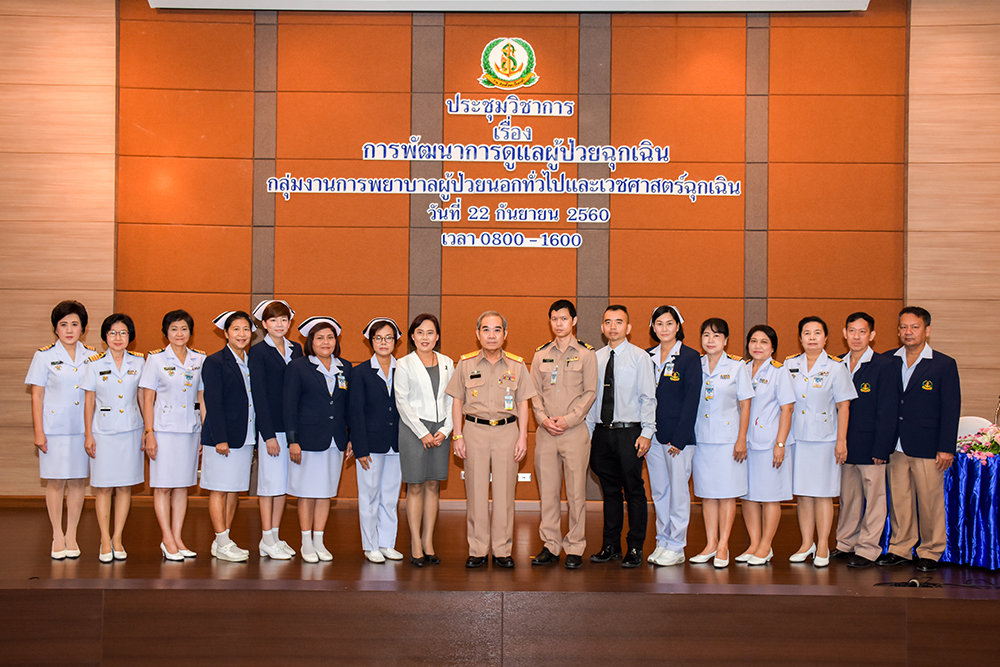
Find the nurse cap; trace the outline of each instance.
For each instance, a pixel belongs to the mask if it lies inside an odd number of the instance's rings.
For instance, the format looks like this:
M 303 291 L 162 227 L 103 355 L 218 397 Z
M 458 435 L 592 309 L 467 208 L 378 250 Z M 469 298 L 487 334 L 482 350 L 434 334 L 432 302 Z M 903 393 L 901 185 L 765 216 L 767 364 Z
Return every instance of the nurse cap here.
M 671 308 L 677 314 L 678 320 L 678 324 L 683 324 L 684 320 L 678 308 L 674 306 L 670 305 L 663 306 L 661 307 Z M 651 315 L 649 326 L 652 327 L 654 322 Z M 654 313 L 658 308 L 654 309 Z
M 363 331 L 363 335 L 366 339 L 371 337 L 375 332 L 371 329 L 377 322 L 384 322 L 389 324 L 393 329 L 397 339 L 402 337 L 402 333 L 398 326 L 392 318 L 386 317 L 375 317 L 366 326 Z
M 213 319 L 213 324 L 223 331 L 226 331 L 226 323 L 229 317 L 235 314 L 247 315 L 242 311 L 227 311 L 222 313 Z M 252 320 L 249 320 L 252 333 L 258 328 L 254 325 Z
M 314 327 L 324 323 L 332 325 L 337 336 L 339 337 L 341 333 L 341 326 L 334 318 L 326 316 L 314 316 L 309 318 L 308 318 L 299 325 L 298 330 L 303 336 L 308 336 Z
M 252 312 L 253 317 L 259 321 L 263 321 L 263 314 L 265 309 L 272 303 L 281 303 L 288 307 L 291 314 L 290 319 L 294 319 L 295 312 L 285 300 L 263 300 L 256 306 Z

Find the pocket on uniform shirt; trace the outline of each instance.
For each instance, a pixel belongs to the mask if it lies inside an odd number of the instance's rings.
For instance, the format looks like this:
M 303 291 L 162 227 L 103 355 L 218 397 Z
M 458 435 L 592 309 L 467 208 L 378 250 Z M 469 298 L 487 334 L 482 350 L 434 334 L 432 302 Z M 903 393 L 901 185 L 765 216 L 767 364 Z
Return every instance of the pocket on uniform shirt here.
M 836 427 L 835 416 L 832 414 L 818 414 L 815 415 L 815 432 L 818 440 L 825 441 L 829 439 L 829 437 L 835 433 Z

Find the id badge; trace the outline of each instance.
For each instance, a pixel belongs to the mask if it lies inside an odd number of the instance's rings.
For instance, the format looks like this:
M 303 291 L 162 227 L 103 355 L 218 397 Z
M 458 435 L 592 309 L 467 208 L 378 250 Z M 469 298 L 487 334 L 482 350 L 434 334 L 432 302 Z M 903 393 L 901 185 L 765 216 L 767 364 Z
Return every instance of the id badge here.
M 504 410 L 509 411 L 514 411 L 514 398 L 508 389 L 505 395 L 504 400 Z
M 816 388 L 822 388 L 823 384 L 823 376 L 817 376 L 814 380 L 813 387 Z
M 553 369 L 550 376 L 550 385 L 557 385 L 558 366 L 557 366 L 553 368 Z
M 707 381 L 706 383 L 706 387 L 705 400 L 714 400 L 714 387 L 711 381 Z
M 338 388 L 342 390 L 346 390 L 348 385 L 347 386 L 347 381 L 345 376 L 342 373 L 337 375 Z
M 671 362 L 666 363 L 664 369 L 664 376 L 669 376 L 673 375 L 674 365 L 673 361 L 669 361 Z
M 185 373 L 183 377 L 184 377 L 184 385 L 188 387 L 194 386 L 193 385 L 193 374 L 189 373 Z

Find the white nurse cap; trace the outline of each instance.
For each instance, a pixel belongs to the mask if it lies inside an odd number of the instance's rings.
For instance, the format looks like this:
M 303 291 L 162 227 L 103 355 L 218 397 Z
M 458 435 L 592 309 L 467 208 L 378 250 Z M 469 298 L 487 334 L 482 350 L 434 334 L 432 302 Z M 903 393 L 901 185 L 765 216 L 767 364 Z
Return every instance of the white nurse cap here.
M 304 336 L 308 336 L 314 327 L 324 323 L 329 324 L 333 327 L 336 334 L 339 337 L 341 333 L 341 326 L 334 318 L 326 316 L 315 316 L 308 318 L 298 327 L 298 331 Z
M 678 324 L 683 324 L 684 320 L 678 308 L 674 306 L 670 305 L 665 305 L 653 310 L 654 314 L 659 308 L 669 308 L 673 310 L 677 314 Z M 649 326 L 652 327 L 654 321 L 651 315 Z
M 225 332 L 226 329 L 226 323 L 230 316 L 236 314 L 247 315 L 242 311 L 227 311 L 222 313 L 212 320 L 214 325 Z M 257 327 L 253 323 L 253 321 L 248 318 L 252 332 L 256 331 Z
M 366 326 L 363 331 L 363 336 L 366 338 L 370 338 L 373 333 L 372 328 L 376 323 L 381 322 L 388 323 L 393 329 L 397 339 L 402 337 L 402 333 L 398 326 L 392 318 L 386 317 L 375 317 Z
M 295 312 L 285 300 L 272 300 L 263 300 L 256 306 L 252 312 L 253 317 L 259 321 L 263 321 L 263 314 L 265 309 L 272 303 L 281 303 L 288 307 L 291 314 L 290 319 L 294 319 Z

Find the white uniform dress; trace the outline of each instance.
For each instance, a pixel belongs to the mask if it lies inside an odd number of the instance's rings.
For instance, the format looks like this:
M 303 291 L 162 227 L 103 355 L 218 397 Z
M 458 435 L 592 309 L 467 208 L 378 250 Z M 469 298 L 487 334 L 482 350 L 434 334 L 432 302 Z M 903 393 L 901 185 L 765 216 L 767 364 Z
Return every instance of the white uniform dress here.
M 197 485 L 198 458 L 201 427 L 198 399 L 198 392 L 203 390 L 201 371 L 206 356 L 204 352 L 187 348 L 184 364 L 178 360 L 171 347 L 149 353 L 139 384 L 141 388 L 155 391 L 153 425 L 157 446 L 156 459 L 150 461 L 150 486 L 154 488 L 183 488 Z
M 268 455 L 266 443 L 263 437 L 258 434 L 258 444 L 257 492 L 258 496 L 273 497 L 285 495 L 287 490 L 289 459 L 286 433 L 282 431 L 275 431 L 275 437 L 281 450 L 278 456 Z M 284 343 L 282 357 L 286 366 L 292 361 L 292 343 L 286 339 Z M 270 335 L 264 335 L 264 343 L 277 350 L 277 347 Z
M 709 372 L 707 355 L 702 355 L 702 384 L 695 430 L 696 446 L 693 463 L 694 492 L 697 497 L 712 499 L 736 498 L 745 495 L 748 489 L 748 479 L 746 462 L 737 462 L 733 457 L 734 447 L 739 435 L 740 414 L 739 401 L 752 398 L 754 394 L 748 369 L 741 358 L 724 354 L 718 361 L 714 370 Z
M 94 348 L 85 345 L 77 341 L 73 361 L 69 356 L 64 346 L 57 342 L 38 350 L 34 355 L 25 380 L 25 384 L 44 387 L 42 426 L 47 442 L 47 452 L 39 452 L 40 478 L 45 479 L 80 479 L 89 477 L 90 459 L 85 450 L 84 407 L 85 395 L 83 382 L 90 356 L 95 352 Z
M 790 357 L 783 363 L 791 378 L 796 402 L 793 412 L 792 429 L 796 443 L 793 461 L 793 494 L 799 496 L 830 498 L 840 496 L 840 469 L 834 457 L 837 435 L 837 403 L 858 398 L 849 372 L 837 357 L 831 357 L 823 351 L 809 370 L 805 353 Z
M 776 470 L 773 466 L 773 452 L 778 432 L 782 406 L 794 404 L 795 398 L 790 376 L 782 365 L 769 357 L 751 378 L 755 394 L 751 404 L 750 421 L 747 440 L 748 454 L 747 462 L 749 487 L 745 499 L 756 502 L 778 502 L 792 499 L 792 464 L 794 439 L 790 433 L 785 442 L 785 454 L 782 465 Z M 748 372 L 752 372 L 752 360 L 747 363 Z
M 204 445 L 202 455 L 202 473 L 200 485 L 204 490 L 224 492 L 244 492 L 249 490 L 251 468 L 256 437 L 256 423 L 250 381 L 250 372 L 246 356 L 242 360 L 227 344 L 226 349 L 236 360 L 239 369 L 243 377 L 248 406 L 248 427 L 241 447 L 235 448 L 230 446 L 228 456 L 220 455 L 214 447 Z M 225 416 L 220 416 L 219 422 L 224 422 Z
M 330 447 L 322 451 L 302 451 L 300 465 L 289 464 L 288 494 L 300 498 L 332 498 L 337 495 L 342 469 L 344 453 L 338 449 L 335 439 L 331 439 Z M 308 356 L 309 361 L 314 364 L 326 380 L 328 393 L 332 396 L 335 391 L 346 391 L 339 387 L 338 381 L 342 365 L 340 358 L 334 358 L 330 369 L 326 369 L 316 356 Z
M 143 422 L 137 398 L 139 383 L 144 365 L 144 357 L 140 353 L 125 351 L 120 369 L 115 363 L 112 354 L 105 352 L 91 357 L 82 388 L 95 394 L 95 407 L 92 424 L 92 432 L 96 445 L 95 456 L 91 463 L 90 486 L 100 488 L 124 487 L 140 484 L 144 481 L 144 466 L 142 448 Z

